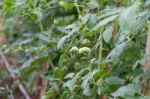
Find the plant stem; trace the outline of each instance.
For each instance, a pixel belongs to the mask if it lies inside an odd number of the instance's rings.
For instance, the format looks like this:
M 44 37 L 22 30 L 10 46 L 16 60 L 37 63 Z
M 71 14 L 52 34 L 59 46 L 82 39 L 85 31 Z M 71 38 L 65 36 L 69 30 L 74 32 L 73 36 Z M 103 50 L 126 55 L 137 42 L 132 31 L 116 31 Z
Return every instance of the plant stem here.
M 101 62 L 102 56 L 103 45 L 102 38 L 102 32 L 101 30 L 99 37 L 99 54 L 98 67 L 99 67 Z M 102 29 L 103 31 L 103 28 Z
M 43 25 L 40 19 L 38 20 L 39 22 L 38 21 L 39 24 L 38 25 L 42 33 L 44 30 Z
M 48 57 L 49 63 L 52 69 L 54 70 L 55 67 L 51 59 Z
M 78 0 L 75 0 L 75 5 L 78 12 L 78 16 L 80 14 L 80 10 L 78 6 Z

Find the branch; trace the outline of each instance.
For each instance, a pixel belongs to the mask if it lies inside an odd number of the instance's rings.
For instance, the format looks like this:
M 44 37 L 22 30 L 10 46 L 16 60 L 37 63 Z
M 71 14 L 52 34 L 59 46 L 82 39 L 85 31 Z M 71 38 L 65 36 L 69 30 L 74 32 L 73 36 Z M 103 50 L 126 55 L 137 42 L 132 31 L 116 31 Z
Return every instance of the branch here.
M 10 74 L 10 75 L 12 78 L 17 80 L 19 89 L 22 94 L 24 95 L 25 99 L 31 99 L 26 90 L 19 80 L 18 80 L 16 76 L 12 70 L 10 65 L 5 56 L 3 52 L 0 50 L 0 55 L 2 59 L 2 60 L 4 63 L 6 68 Z

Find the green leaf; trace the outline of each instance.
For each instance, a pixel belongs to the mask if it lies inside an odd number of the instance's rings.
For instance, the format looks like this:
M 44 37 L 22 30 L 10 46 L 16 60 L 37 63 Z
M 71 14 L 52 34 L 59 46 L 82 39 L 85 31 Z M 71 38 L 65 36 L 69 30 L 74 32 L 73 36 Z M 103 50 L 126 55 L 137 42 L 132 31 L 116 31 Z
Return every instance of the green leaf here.
M 110 39 L 111 41 L 112 35 L 112 34 L 114 30 L 113 26 L 111 26 L 107 28 L 103 33 L 103 38 L 106 43 L 109 43 Z
M 31 59 L 30 59 L 23 64 L 20 68 L 17 69 L 20 70 L 23 76 L 27 77 L 31 75 L 31 74 L 36 72 L 39 71 L 37 70 L 41 68 L 41 64 L 46 58 L 47 60 L 47 56 L 36 56 L 35 58 Z M 39 66 L 39 64 L 40 64 L 40 65 Z
M 24 63 L 22 65 L 20 68 L 20 69 L 24 69 L 30 67 L 33 63 L 37 63 L 42 61 L 48 57 L 44 55 L 45 56 L 37 56 L 28 60 Z
M 77 73 L 71 80 L 69 80 L 63 84 L 63 87 L 68 87 L 70 91 L 71 90 L 72 91 L 76 86 L 77 79 L 80 77 Z
M 65 74 L 63 70 L 59 68 L 55 68 L 54 73 L 54 77 L 58 79 L 63 79 Z
M 61 38 L 60 39 L 58 42 L 57 47 L 58 49 L 62 48 L 65 42 L 66 41 L 68 36 L 66 36 L 68 35 L 64 36 Z
M 119 18 L 119 23 L 121 30 L 128 33 L 129 31 L 130 33 L 132 29 L 135 28 L 134 25 L 136 23 L 138 15 L 138 11 L 141 3 L 138 1 L 136 2 L 132 5 L 132 6 L 128 8 L 123 12 L 121 14 Z
M 38 68 L 39 67 L 33 66 L 28 67 L 26 70 L 25 69 L 22 73 L 22 74 L 24 77 L 28 77 L 32 75 L 31 74 L 35 73 Z M 31 80 L 31 79 L 30 78 L 30 80 Z
M 79 27 L 74 28 L 69 34 L 68 32 L 68 35 L 63 36 L 58 42 L 57 47 L 58 49 L 62 48 L 65 42 L 70 39 L 73 34 L 79 31 Z
M 141 87 L 139 85 L 135 84 L 128 84 L 130 85 L 120 87 L 116 92 L 110 94 L 115 97 L 117 97 L 122 96 L 120 97 L 130 96 L 134 96 L 136 92 L 137 93 L 140 93 L 141 91 Z
M 150 11 L 149 10 L 145 10 L 139 14 L 139 16 L 136 21 L 134 25 L 134 29 L 133 27 L 131 33 L 135 35 L 138 34 L 139 31 L 143 28 L 147 21 L 150 16 Z
M 4 5 L 5 5 L 3 10 L 5 14 L 6 13 L 7 14 L 9 12 L 15 7 L 15 1 L 13 0 L 5 0 Z
M 126 47 L 125 47 L 123 51 L 120 55 L 120 59 L 122 59 L 128 61 L 133 60 L 131 61 L 139 59 L 141 54 L 140 53 L 140 46 L 133 42 L 128 42 Z
M 110 59 L 115 59 L 120 57 L 121 54 L 124 50 L 127 45 L 127 42 L 123 42 L 125 43 L 122 43 L 118 45 L 108 54 L 107 59 L 112 58 Z
M 50 88 L 43 97 L 43 99 L 48 99 L 57 97 L 56 96 L 57 90 L 54 88 Z
M 85 76 L 83 79 L 82 85 L 81 86 L 83 89 L 83 94 L 87 96 L 91 96 L 92 94 L 92 92 L 90 86 L 90 82 L 93 77 L 98 71 L 99 70 L 95 70 Z
M 91 82 L 89 82 L 91 79 L 91 74 L 88 74 L 85 78 L 85 80 L 83 82 L 81 86 L 83 87 L 83 94 L 87 96 L 91 96 L 91 90 L 89 84 Z
M 99 7 L 100 6 L 98 2 L 99 1 L 94 0 L 90 0 L 89 4 L 88 2 L 87 5 L 90 9 L 94 9 Z
M 109 17 L 107 18 L 106 18 L 98 23 L 97 25 L 96 23 L 96 27 L 95 25 L 92 30 L 98 30 L 101 26 L 105 25 L 110 22 L 114 20 L 114 19 L 118 17 L 118 15 L 114 15 Z
M 97 22 L 97 18 L 96 14 L 91 14 L 89 22 L 90 26 L 94 26 Z
M 98 23 L 97 22 L 96 26 L 93 27 L 89 32 L 84 35 L 86 36 L 91 36 L 97 33 L 98 30 L 103 26 L 107 24 L 112 21 L 118 17 L 118 15 L 114 15 L 112 16 L 111 16 L 107 18 L 106 18 Z
M 123 85 L 125 81 L 125 80 L 118 78 L 120 77 L 114 76 L 109 76 L 111 77 L 107 77 L 105 80 L 106 83 L 110 85 Z
M 91 14 L 86 14 L 82 19 L 82 21 L 84 24 L 87 23 L 91 16 Z
M 14 3 L 14 0 L 5 0 L 5 3 L 11 4 Z
M 73 3 L 69 3 L 64 1 L 59 1 L 59 6 L 63 7 L 67 10 L 72 10 L 74 6 L 74 4 Z
M 150 97 L 148 96 L 125 96 L 125 99 L 150 99 Z
M 89 84 L 87 84 L 83 91 L 83 94 L 87 96 L 91 96 L 91 92 L 92 92 Z
M 72 73 L 68 73 L 65 77 L 65 79 L 70 78 L 71 78 L 76 74 Z
M 40 39 L 49 43 L 51 40 L 49 36 L 45 34 L 39 34 L 38 38 L 39 36 L 39 40 Z
M 70 62 L 70 57 L 65 53 L 61 55 L 58 63 L 58 66 L 62 67 L 67 65 L 68 63 L 69 60 Z
M 43 14 L 41 10 L 42 9 L 34 9 L 32 13 L 36 15 L 39 20 L 42 20 Z
M 109 86 L 105 84 L 104 84 L 98 88 L 98 93 L 100 94 L 110 92 L 110 90 L 111 90 Z
M 103 14 L 97 17 L 97 20 L 101 20 L 101 19 L 112 15 L 119 14 L 125 10 L 124 8 L 116 8 L 112 9 L 108 10 L 110 11 L 105 11 L 106 14 Z

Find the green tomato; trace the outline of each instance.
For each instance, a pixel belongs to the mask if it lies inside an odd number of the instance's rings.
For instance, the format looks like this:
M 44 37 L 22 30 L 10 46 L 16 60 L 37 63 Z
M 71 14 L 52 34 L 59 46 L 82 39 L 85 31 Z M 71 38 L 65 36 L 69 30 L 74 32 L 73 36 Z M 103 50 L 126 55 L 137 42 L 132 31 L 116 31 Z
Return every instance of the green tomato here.
M 88 54 L 89 55 L 91 51 L 89 47 L 83 47 L 79 49 L 78 52 L 79 55 L 84 55 Z
M 83 45 L 89 45 L 90 44 L 90 40 L 88 39 L 83 39 L 82 44 Z
M 69 52 L 74 53 L 78 52 L 78 47 L 74 46 L 69 50 Z
M 62 7 L 66 6 L 66 2 L 62 1 L 60 1 L 59 0 L 58 5 Z

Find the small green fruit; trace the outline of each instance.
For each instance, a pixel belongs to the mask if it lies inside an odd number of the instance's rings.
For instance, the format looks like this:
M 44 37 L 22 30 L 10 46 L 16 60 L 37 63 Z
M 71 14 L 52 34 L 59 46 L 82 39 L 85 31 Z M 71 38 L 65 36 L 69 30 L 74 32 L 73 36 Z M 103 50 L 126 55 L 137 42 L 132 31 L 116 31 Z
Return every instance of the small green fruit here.
M 86 45 L 90 44 L 90 40 L 88 39 L 83 39 L 82 44 L 82 45 Z
M 69 50 L 69 52 L 74 53 L 78 52 L 78 47 L 74 46 Z
M 83 54 L 90 54 L 91 51 L 89 47 L 83 47 L 79 49 L 78 52 L 80 55 Z
M 59 1 L 58 4 L 59 6 L 64 7 L 66 4 L 67 3 L 63 1 Z

